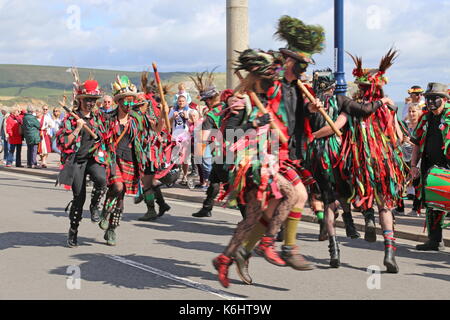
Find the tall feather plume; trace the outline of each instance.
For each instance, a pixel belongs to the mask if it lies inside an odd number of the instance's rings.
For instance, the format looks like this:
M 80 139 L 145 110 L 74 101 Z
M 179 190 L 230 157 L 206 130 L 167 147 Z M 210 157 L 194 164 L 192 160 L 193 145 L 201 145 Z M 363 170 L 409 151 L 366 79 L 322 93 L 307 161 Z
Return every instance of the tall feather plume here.
M 204 72 L 200 73 L 196 73 L 196 76 L 194 77 L 190 76 L 189 78 L 193 81 L 196 88 L 198 92 L 206 91 L 205 90 L 206 88 L 204 84 L 204 80 L 203 79 L 206 72 L 205 70 Z
M 275 33 L 277 40 L 287 41 L 289 50 L 304 52 L 310 54 L 323 52 L 325 40 L 324 30 L 322 26 L 318 25 L 307 25 L 300 20 L 286 15 L 284 15 L 279 19 L 277 31 Z
M 141 74 L 141 90 L 146 94 L 148 94 L 149 93 L 147 88 L 148 80 L 148 73 L 145 71 L 144 70 Z
M 394 48 L 390 48 L 386 55 L 382 58 L 380 62 L 379 69 L 381 72 L 385 72 L 388 68 L 390 68 L 395 60 L 398 56 L 398 51 L 393 49 Z
M 351 57 L 355 64 L 355 69 L 356 69 L 354 73 L 356 73 L 362 75 L 363 71 L 362 66 L 362 57 L 354 56 L 348 52 L 346 51 L 347 54 Z

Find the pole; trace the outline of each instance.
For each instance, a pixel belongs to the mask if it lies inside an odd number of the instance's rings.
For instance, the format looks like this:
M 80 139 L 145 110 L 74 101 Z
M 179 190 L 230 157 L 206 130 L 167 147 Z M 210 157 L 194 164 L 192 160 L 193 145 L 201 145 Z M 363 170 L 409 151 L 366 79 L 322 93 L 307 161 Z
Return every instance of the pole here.
M 239 85 L 239 79 L 235 76 L 233 68 L 239 54 L 235 51 L 243 51 L 249 47 L 248 20 L 248 0 L 227 0 L 226 4 L 227 44 L 227 88 L 234 88 Z
M 345 95 L 347 90 L 347 85 L 345 80 L 344 63 L 344 0 L 334 0 L 334 9 L 335 19 L 334 23 L 335 49 L 335 68 L 336 88 L 335 93 L 338 95 Z

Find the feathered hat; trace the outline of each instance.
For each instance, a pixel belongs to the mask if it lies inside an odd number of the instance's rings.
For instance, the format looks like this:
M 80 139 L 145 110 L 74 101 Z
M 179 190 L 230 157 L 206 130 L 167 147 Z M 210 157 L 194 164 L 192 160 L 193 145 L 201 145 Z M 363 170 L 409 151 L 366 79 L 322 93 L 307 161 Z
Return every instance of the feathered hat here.
M 102 95 L 97 81 L 93 80 L 91 76 L 83 84 L 80 80 L 78 71 L 76 67 L 72 67 L 71 72 L 74 78 L 73 87 L 73 93 L 74 101 L 78 99 L 88 98 L 92 98 L 99 99 Z
M 330 68 L 328 68 L 324 70 L 315 70 L 313 73 L 313 78 L 312 85 L 313 89 L 317 96 L 318 96 L 325 91 L 335 86 L 335 78 L 334 74 Z
M 362 64 L 362 57 L 354 56 L 347 52 L 355 63 L 355 67 L 352 73 L 354 75 L 356 84 L 369 85 L 373 85 L 381 87 L 389 81 L 385 75 L 386 70 L 391 67 L 393 63 L 398 56 L 398 51 L 391 48 L 383 58 L 381 59 L 380 64 L 378 69 L 363 69 Z
M 282 65 L 282 58 L 280 52 L 271 51 L 265 52 L 259 49 L 249 49 L 239 52 L 239 56 L 235 65 L 235 71 L 244 70 L 255 75 L 264 79 L 269 79 L 274 80 L 279 77 L 277 70 L 280 65 Z
M 305 64 L 314 64 L 314 60 L 311 58 L 312 54 L 323 52 L 325 40 L 325 35 L 323 27 L 319 25 L 307 25 L 299 19 L 284 15 L 279 20 L 277 30 L 275 34 L 278 40 L 287 41 L 287 47 L 278 50 L 285 56 L 293 58 Z
M 205 101 L 207 99 L 212 98 L 218 95 L 219 93 L 214 83 L 214 77 L 213 73 L 214 69 L 210 72 L 205 71 L 199 74 L 198 72 L 195 77 L 190 77 L 199 93 L 200 99 L 201 101 Z
M 137 97 L 138 92 L 136 86 L 132 84 L 130 80 L 127 76 L 123 75 L 124 76 L 117 76 L 116 80 L 115 82 L 111 84 L 113 96 L 114 96 L 114 101 L 116 102 L 120 99 L 129 96 Z

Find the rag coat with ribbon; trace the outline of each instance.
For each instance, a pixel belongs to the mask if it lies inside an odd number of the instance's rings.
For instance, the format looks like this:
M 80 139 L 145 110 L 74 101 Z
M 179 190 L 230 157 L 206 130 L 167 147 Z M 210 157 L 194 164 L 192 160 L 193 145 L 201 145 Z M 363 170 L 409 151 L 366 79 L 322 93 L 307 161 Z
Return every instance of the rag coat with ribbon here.
M 396 128 L 397 119 L 395 112 L 384 104 L 371 115 L 362 119 L 352 117 L 348 117 L 348 129 L 343 136 L 342 157 L 344 171 L 350 171 L 350 179 L 353 190 L 349 200 L 357 207 L 361 207 L 365 210 L 372 207 L 375 201 L 376 202 L 392 209 L 402 197 L 406 179 L 406 164 L 403 157 L 400 138 L 397 133 Z M 376 101 L 371 96 L 369 102 Z
M 76 158 L 76 154 L 81 146 L 82 137 L 80 133 L 71 145 L 68 145 L 69 135 L 77 128 L 77 120 L 69 113 L 64 119 L 60 128 L 56 134 L 56 141 L 58 149 L 61 151 L 61 170 L 58 176 L 56 184 L 64 185 L 65 188 L 71 188 L 74 176 L 74 163 Z M 97 163 L 106 166 L 110 160 L 108 150 L 103 137 L 107 133 L 108 128 L 102 112 L 91 112 L 92 116 L 89 121 L 89 126 L 99 138 L 89 151 Z
M 272 137 L 269 133 L 270 129 L 270 125 L 265 125 L 249 132 L 250 133 L 240 139 L 230 147 L 231 152 L 236 150 L 237 154 L 234 165 L 229 166 L 229 188 L 227 192 L 229 204 L 234 205 L 238 202 L 242 204 L 246 203 L 245 196 L 250 189 L 257 188 L 257 200 L 262 203 L 263 208 L 267 208 L 268 200 L 272 197 L 281 198 L 282 196 L 277 185 L 277 175 L 283 171 L 293 170 L 301 177 L 304 184 L 311 184 L 315 182 L 310 173 L 300 165 L 299 160 L 291 160 L 289 156 L 289 142 L 282 143 Z M 261 100 L 266 101 L 265 106 L 267 112 L 271 114 L 275 124 L 276 124 L 285 137 L 289 138 L 289 129 L 286 124 L 288 121 L 288 115 L 285 108 L 282 97 L 282 85 L 280 81 L 274 81 L 268 90 L 265 95 L 261 95 Z M 248 120 L 251 122 L 257 117 L 262 115 L 257 107 L 253 106 L 251 115 Z M 251 105 L 256 105 L 253 101 Z

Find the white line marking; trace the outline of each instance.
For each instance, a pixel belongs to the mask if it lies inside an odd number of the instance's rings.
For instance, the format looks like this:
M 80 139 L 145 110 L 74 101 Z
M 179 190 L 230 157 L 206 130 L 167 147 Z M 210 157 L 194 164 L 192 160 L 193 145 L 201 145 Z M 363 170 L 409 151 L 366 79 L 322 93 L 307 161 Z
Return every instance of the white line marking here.
M 220 297 L 227 300 L 247 300 L 237 296 L 211 287 L 185 278 L 179 277 L 170 273 L 130 260 L 119 256 L 111 255 L 107 255 L 107 257 L 118 262 L 140 269 L 145 271 L 183 284 L 192 288 L 207 292 Z

